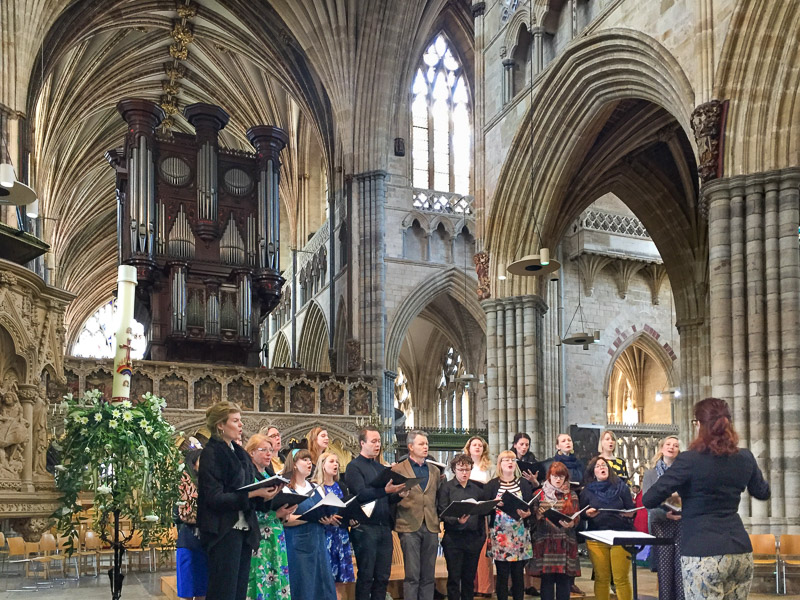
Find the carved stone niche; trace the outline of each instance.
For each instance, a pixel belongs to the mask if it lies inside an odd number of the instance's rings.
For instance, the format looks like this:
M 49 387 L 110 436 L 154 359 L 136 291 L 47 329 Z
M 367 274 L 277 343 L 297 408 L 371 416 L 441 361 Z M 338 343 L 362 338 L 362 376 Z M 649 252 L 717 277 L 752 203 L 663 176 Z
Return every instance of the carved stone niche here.
M 34 273 L 11 262 L 0 260 L 0 387 L 0 520 L 9 519 L 13 529 L 29 541 L 35 541 L 50 522 L 49 517 L 58 507 L 60 494 L 56 491 L 53 478 L 46 470 L 46 454 L 51 439 L 47 419 L 51 401 L 60 402 L 59 392 L 67 388 L 67 381 L 64 375 L 64 310 L 75 295 L 48 286 Z

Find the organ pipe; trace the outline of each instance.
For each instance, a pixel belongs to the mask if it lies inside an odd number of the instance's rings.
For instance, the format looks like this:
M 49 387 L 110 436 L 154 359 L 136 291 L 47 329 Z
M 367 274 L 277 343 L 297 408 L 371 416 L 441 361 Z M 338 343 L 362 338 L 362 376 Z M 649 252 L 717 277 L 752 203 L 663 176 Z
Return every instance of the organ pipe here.
M 174 267 L 172 274 L 172 327 L 173 333 L 185 333 L 186 329 L 186 267 L 183 265 L 178 265 Z

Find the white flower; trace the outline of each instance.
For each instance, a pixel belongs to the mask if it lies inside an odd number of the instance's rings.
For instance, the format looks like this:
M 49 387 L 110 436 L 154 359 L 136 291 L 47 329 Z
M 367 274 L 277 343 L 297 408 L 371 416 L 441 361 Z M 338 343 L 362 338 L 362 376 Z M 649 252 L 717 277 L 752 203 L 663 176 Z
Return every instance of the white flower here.
M 169 425 L 168 428 L 169 432 L 171 433 L 175 433 L 175 427 L 173 425 Z
M 67 470 L 65 466 L 61 464 L 57 464 L 59 465 L 55 465 L 54 468 L 55 470 L 60 472 L 64 472 Z
M 144 516 L 143 520 L 147 522 L 152 522 L 154 523 L 159 521 L 159 517 L 157 515 L 151 514 L 149 515 Z
M 155 439 L 159 439 L 161 434 L 159 434 L 161 433 L 157 431 L 153 433 L 153 438 Z
M 90 453 L 91 451 L 91 450 L 88 446 L 83 450 L 87 453 Z
M 138 448 L 138 451 L 143 453 L 146 452 L 146 447 L 144 445 L 140 445 Z
M 97 487 L 97 492 L 103 494 L 109 494 L 112 492 L 112 488 L 110 486 L 106 485 L 102 485 Z
M 70 392 L 63 396 L 63 397 L 66 402 L 70 402 L 74 400 L 74 397 L 72 393 Z
M 123 400 L 121 404 L 123 408 L 131 408 L 132 406 L 132 402 L 131 404 L 130 400 Z
M 181 463 L 178 465 L 178 469 L 181 471 L 185 469 L 185 463 Z
M 145 433 L 149 435 L 149 434 L 153 433 L 153 428 L 149 425 L 144 428 Z
M 94 421 L 99 423 L 100 422 L 102 421 L 102 414 L 99 412 L 94 414 Z
M 148 420 L 142 419 L 140 422 L 140 426 L 142 429 L 146 429 L 149 425 L 147 421 Z
M 177 506 L 181 507 L 186 505 L 188 503 L 185 501 L 178 501 L 177 503 L 176 501 L 176 506 Z
M 81 416 L 80 423 L 84 425 L 85 425 L 89 423 L 89 421 L 88 417 L 84 416 L 82 418 Z
M 160 404 L 162 408 L 166 408 L 167 404 L 166 400 L 162 398 L 160 402 Z
M 133 415 L 131 411 L 126 410 L 122 415 L 122 417 L 123 421 L 127 422 L 131 422 L 133 419 Z
M 89 431 L 85 428 L 81 428 L 80 433 L 82 435 L 86 435 L 88 432 Z
M 109 427 L 113 429 L 116 429 L 118 426 L 118 421 L 115 419 L 111 419 L 109 422 Z
M 112 417 L 116 419 L 120 418 L 121 414 L 121 411 L 118 409 L 116 408 L 112 410 Z

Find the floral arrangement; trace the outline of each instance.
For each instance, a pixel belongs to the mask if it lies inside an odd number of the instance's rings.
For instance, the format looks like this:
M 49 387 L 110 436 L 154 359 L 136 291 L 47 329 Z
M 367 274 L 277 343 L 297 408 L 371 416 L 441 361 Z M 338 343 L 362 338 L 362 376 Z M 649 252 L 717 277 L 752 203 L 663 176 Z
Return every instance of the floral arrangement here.
M 75 515 L 83 509 L 78 496 L 83 491 L 93 492 L 96 514 L 93 529 L 108 541 L 109 518 L 116 516 L 130 520 L 132 531 L 141 531 L 144 543 L 162 537 L 171 526 L 173 510 L 177 502 L 183 469 L 182 456 L 174 442 L 175 428 L 164 419 L 161 413 L 167 402 L 148 392 L 136 403 L 127 400 L 117 403 L 108 403 L 98 390 L 90 390 L 81 398 L 65 395 L 62 405 L 65 415 L 64 435 L 58 442 L 63 463 L 55 466 L 56 484 L 63 493 L 62 506 L 54 515 L 58 520 L 58 530 L 62 535 L 75 536 Z

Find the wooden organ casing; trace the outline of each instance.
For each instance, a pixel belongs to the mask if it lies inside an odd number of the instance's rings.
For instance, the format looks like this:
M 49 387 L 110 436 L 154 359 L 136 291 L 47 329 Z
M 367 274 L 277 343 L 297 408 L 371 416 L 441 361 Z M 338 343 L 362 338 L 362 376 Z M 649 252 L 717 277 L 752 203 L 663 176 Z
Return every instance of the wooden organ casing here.
M 204 103 L 187 106 L 183 113 L 195 129 L 195 136 L 179 133 L 160 135 L 156 131 L 165 114 L 156 103 L 141 99 L 125 99 L 116 106 L 128 126 L 123 148 L 107 151 L 106 158 L 115 169 L 118 212 L 118 263 L 136 266 L 138 279 L 135 318 L 144 324 L 149 343 L 148 358 L 154 360 L 223 363 L 259 366 L 260 324 L 278 303 L 284 281 L 280 274 L 279 197 L 280 153 L 289 140 L 286 132 L 274 126 L 256 125 L 246 132 L 256 153 L 219 149 L 218 135 L 230 119 L 222 108 Z

